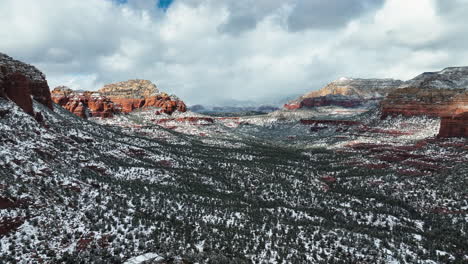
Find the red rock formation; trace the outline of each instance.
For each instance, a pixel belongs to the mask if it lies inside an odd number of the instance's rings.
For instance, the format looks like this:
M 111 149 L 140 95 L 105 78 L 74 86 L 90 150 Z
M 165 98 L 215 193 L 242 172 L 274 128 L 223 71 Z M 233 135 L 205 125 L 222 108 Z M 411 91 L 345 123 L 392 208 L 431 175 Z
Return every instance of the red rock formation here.
M 108 118 L 113 117 L 114 114 L 120 112 L 120 107 L 115 105 L 108 97 L 101 96 L 97 93 L 90 92 L 76 93 L 69 88 L 61 86 L 63 87 L 56 87 L 52 92 L 52 100 L 74 114 L 78 116 L 83 118 L 92 117 L 97 117 Z
M 176 111 L 183 112 L 187 111 L 185 103 L 174 96 L 170 96 L 164 93 L 159 93 L 155 85 L 149 81 L 143 80 L 130 80 L 130 81 L 111 84 L 105 86 L 97 92 L 84 92 L 78 93 L 66 87 L 57 87 L 52 92 L 52 98 L 54 102 L 60 105 L 76 115 L 84 118 L 89 117 L 104 117 L 102 118 L 112 117 L 116 113 L 128 113 L 140 108 L 155 107 L 162 109 L 156 113 L 162 113 L 171 114 Z
M 122 111 L 123 113 L 127 113 L 131 112 L 136 109 L 142 108 L 145 104 L 145 99 L 135 99 L 123 98 L 111 97 L 110 100 L 116 104 L 121 106 Z
M 29 80 L 25 76 L 20 73 L 13 73 L 6 76 L 4 83 L 4 90 L 7 98 L 14 102 L 19 106 L 27 113 L 33 115 L 34 113 L 33 108 L 32 101 L 29 90 L 30 84 Z
M 467 137 L 468 139 L 468 112 L 452 117 L 446 116 L 442 118 L 441 123 L 439 134 L 439 137 Z
M 289 110 L 291 110 L 300 109 L 301 107 L 301 106 L 300 102 L 292 102 L 285 104 L 284 107 L 285 108 Z
M 36 116 L 33 110 L 32 98 L 33 99 L 53 110 L 52 102 L 48 85 L 44 75 L 35 67 L 13 59 L 5 54 L 0 53 L 0 97 L 2 97 L 12 101 L 20 107 L 27 113 L 31 115 Z
M 108 84 L 99 90 L 101 94 L 108 97 L 113 102 L 122 106 L 122 112 L 127 113 L 140 108 L 154 107 L 161 108 L 163 112 L 169 115 L 176 111 L 182 112 L 186 112 L 187 108 L 184 102 L 174 96 L 170 96 L 164 93 L 160 93 L 156 86 L 149 81 L 145 80 L 129 80 L 129 81 L 112 84 Z
M 416 87 L 406 87 L 398 89 L 381 102 L 382 118 L 389 116 L 396 116 L 400 115 L 407 116 L 411 116 L 424 115 L 436 117 L 441 117 L 454 114 L 462 113 L 468 110 L 468 93 L 463 89 L 433 89 L 429 90 Z

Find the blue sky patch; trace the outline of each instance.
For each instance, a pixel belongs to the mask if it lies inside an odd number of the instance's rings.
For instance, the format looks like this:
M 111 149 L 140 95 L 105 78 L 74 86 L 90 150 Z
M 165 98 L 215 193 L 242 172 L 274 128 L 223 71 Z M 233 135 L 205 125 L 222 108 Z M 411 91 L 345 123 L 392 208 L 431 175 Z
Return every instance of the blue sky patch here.
M 173 0 L 159 0 L 158 5 L 158 7 L 165 10 L 172 4 Z
M 167 10 L 173 2 L 175 0 L 159 0 L 156 2 L 158 2 L 157 6 L 162 9 Z M 128 2 L 128 0 L 113 0 L 120 4 L 124 4 Z

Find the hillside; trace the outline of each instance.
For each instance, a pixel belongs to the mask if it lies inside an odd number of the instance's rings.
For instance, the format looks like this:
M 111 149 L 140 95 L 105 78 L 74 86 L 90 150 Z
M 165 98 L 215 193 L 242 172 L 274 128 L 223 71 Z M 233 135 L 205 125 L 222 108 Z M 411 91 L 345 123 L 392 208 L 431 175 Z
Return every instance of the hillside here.
M 39 122 L 13 98 L 2 96 L 0 106 L 0 263 L 120 263 L 155 259 L 161 263 L 415 263 L 462 263 L 468 258 L 466 180 L 468 173 L 467 138 L 444 139 L 434 137 L 438 134 L 440 119 L 428 117 L 401 117 L 381 119 L 379 109 L 323 107 L 312 110 L 278 111 L 265 115 L 241 117 L 210 117 L 199 114 L 176 112 L 172 115 L 158 114 L 151 108 L 142 108 L 108 118 L 92 117 L 83 120 L 55 103 L 52 107 L 32 97 L 32 111 L 43 116 Z M 8 89 L 17 91 L 18 85 L 10 85 Z M 33 80 L 24 73 L 27 82 Z

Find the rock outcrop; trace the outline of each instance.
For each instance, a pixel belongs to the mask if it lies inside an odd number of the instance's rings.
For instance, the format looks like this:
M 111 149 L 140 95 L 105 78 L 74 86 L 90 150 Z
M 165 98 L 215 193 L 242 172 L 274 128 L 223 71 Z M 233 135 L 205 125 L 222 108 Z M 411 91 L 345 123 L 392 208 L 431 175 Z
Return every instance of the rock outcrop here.
M 53 109 L 49 88 L 45 77 L 43 73 L 33 66 L 24 63 L 14 59 L 4 54 L 0 53 L 0 97 L 13 101 L 27 113 L 36 117 L 36 119 L 40 119 L 40 113 L 34 113 L 32 99 L 52 109 Z
M 453 117 L 449 116 L 444 116 L 441 121 L 440 129 L 438 137 L 467 137 L 468 139 L 468 112 L 463 113 Z
M 112 102 L 108 97 L 102 96 L 96 92 L 76 92 L 67 87 L 61 86 L 55 88 L 52 92 L 52 100 L 74 114 L 78 116 L 83 118 L 94 117 L 109 118 L 120 112 L 120 107 Z
M 139 108 L 152 107 L 156 107 L 161 108 L 163 113 L 170 114 L 176 111 L 182 112 L 186 112 L 187 108 L 184 102 L 174 96 L 170 96 L 164 93 L 160 93 L 156 86 L 148 80 L 130 80 L 129 81 L 112 84 L 108 84 L 99 90 L 100 94 L 107 97 L 113 102 L 122 106 L 122 112 L 127 113 Z
M 405 116 L 424 115 L 439 117 L 452 116 L 466 112 L 468 112 L 468 67 L 451 67 L 438 72 L 426 72 L 408 81 L 399 88 L 389 94 L 386 99 L 381 102 L 382 117 L 401 115 Z
M 309 108 L 311 107 L 335 105 L 346 107 L 355 107 L 368 102 L 378 101 L 382 99 L 390 92 L 400 86 L 403 82 L 399 80 L 389 79 L 364 79 L 340 78 L 319 90 L 308 93 L 295 100 L 283 106 L 287 109 Z

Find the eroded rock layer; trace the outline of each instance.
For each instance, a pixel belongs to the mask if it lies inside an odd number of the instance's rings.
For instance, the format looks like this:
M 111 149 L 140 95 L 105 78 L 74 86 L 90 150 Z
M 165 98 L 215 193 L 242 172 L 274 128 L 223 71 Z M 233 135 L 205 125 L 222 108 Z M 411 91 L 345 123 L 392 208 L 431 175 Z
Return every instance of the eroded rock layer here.
M 411 80 L 407 81 L 403 86 L 390 93 L 385 100 L 381 101 L 382 117 L 401 115 L 405 116 L 424 115 L 440 117 L 451 116 L 463 113 L 468 111 L 468 67 L 451 67 L 438 72 L 430 72 L 424 73 Z
M 312 107 L 334 105 L 346 107 L 355 107 L 370 101 L 374 101 L 382 99 L 391 91 L 400 86 L 403 82 L 399 80 L 389 79 L 363 79 L 341 78 L 316 91 L 310 92 L 291 102 L 283 106 L 287 109 L 310 108 Z
M 109 118 L 114 116 L 114 114 L 120 112 L 120 106 L 113 103 L 110 99 L 95 92 L 75 92 L 67 87 L 61 86 L 55 88 L 52 92 L 52 100 L 74 114 L 82 118 L 95 117 Z
M 468 137 L 468 112 L 452 117 L 446 116 L 442 118 L 441 123 L 439 134 L 439 137 Z
M 34 113 L 32 99 L 33 99 L 46 106 L 53 109 L 49 88 L 47 82 L 43 73 L 33 66 L 14 59 L 4 54 L 0 53 L 0 97 L 7 99 L 12 101 L 22 108 L 26 112 L 38 118 L 40 114 Z

